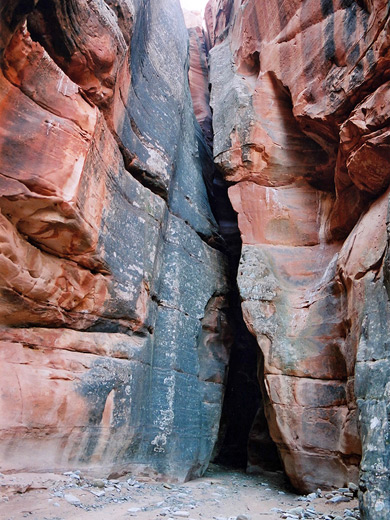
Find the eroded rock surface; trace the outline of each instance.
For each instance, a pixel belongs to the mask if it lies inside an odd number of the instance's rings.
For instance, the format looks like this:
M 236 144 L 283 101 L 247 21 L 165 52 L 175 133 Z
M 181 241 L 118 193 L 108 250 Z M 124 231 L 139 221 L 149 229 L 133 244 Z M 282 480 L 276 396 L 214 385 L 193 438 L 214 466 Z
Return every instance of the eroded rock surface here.
M 178 1 L 15 0 L 0 6 L 0 337 L 1 375 L 0 459 L 2 471 L 84 469 L 113 476 L 129 471 L 184 480 L 201 474 L 207 466 L 217 434 L 230 342 L 228 302 L 228 268 L 207 194 L 223 194 L 209 152 L 213 142 L 215 163 L 230 184 L 229 197 L 236 212 L 243 245 L 237 278 L 245 321 L 262 351 L 259 366 L 268 427 L 293 485 L 303 491 L 345 485 L 357 479 L 360 463 L 360 505 L 365 519 L 389 519 L 389 260 L 388 256 L 390 159 L 389 148 L 389 2 L 340 0 L 270 1 L 211 0 L 206 9 L 206 34 L 195 20 L 188 19 L 189 39 Z M 233 220 L 226 206 L 217 211 L 233 257 L 238 253 Z M 257 429 L 251 431 L 253 451 Z M 259 464 L 253 452 L 249 464 Z M 208 81 L 212 86 L 210 107 Z
M 126 1 L 14 1 L 0 7 L 0 96 L 1 118 L 0 145 L 0 323 L 1 389 L 0 450 L 1 470 L 61 470 L 77 467 L 113 474 L 130 471 L 182 480 L 201 474 L 206 469 L 217 434 L 230 339 L 226 315 L 228 286 L 225 256 L 212 246 L 218 229 L 209 205 L 204 178 L 208 175 L 204 154 L 207 149 L 194 117 L 188 82 L 188 38 L 180 6 L 176 0 L 158 2 Z
M 287 473 L 295 487 L 311 492 L 317 487 L 342 486 L 356 478 L 362 450 L 360 479 L 361 507 L 366 518 L 385 519 L 389 516 L 388 491 L 389 454 L 388 447 L 389 424 L 386 418 L 389 361 L 387 350 L 387 222 L 390 161 L 388 131 L 389 25 L 388 2 L 314 1 L 300 2 L 211 0 L 205 10 L 210 46 L 211 105 L 213 110 L 214 156 L 231 185 L 229 195 L 238 218 L 243 245 L 238 278 L 244 316 L 264 355 L 265 401 L 270 432 L 279 449 Z
M 190 64 L 189 73 L 189 81 L 194 108 L 194 112 L 208 144 L 212 148 L 213 139 L 212 120 L 212 116 L 210 104 L 209 79 L 208 60 L 208 45 L 207 36 L 203 28 L 203 19 L 201 13 L 184 10 L 185 22 L 188 30 L 190 46 L 189 47 Z

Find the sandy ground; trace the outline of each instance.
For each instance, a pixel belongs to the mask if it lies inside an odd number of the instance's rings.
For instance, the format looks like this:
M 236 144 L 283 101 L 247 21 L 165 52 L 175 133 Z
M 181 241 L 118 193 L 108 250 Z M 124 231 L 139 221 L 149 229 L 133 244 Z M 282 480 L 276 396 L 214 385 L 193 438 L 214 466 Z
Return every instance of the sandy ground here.
M 135 518 L 141 520 L 176 520 L 182 518 L 197 520 L 275 520 L 281 518 L 350 518 L 358 518 L 356 499 L 335 504 L 329 502 L 330 495 L 311 499 L 296 495 L 288 486 L 282 473 L 266 473 L 254 476 L 212 465 L 204 477 L 181 485 L 165 483 L 156 483 L 137 480 L 128 475 L 118 480 L 94 479 L 78 472 L 68 475 L 42 474 L 26 474 L 0 475 L 0 520 L 17 520 L 27 518 L 33 520 L 63 520 L 67 519 L 92 520 L 118 520 Z

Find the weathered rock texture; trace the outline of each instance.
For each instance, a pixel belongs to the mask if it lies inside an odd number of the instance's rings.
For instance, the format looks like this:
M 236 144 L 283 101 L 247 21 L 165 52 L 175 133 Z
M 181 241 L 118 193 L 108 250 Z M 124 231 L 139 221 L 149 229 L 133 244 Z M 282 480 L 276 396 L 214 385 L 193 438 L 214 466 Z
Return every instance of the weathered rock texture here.
M 390 62 L 389 3 L 384 0 L 211 0 L 206 10 L 207 35 L 191 19 L 189 40 L 178 0 L 31 0 L 13 0 L 0 6 L 0 358 L 0 470 L 59 470 L 77 467 L 113 474 L 130 471 L 187 480 L 205 469 L 216 439 L 231 335 L 228 326 L 228 273 L 225 256 L 215 248 L 221 243 L 206 191 L 217 196 L 221 228 L 235 256 L 234 223 L 227 206 L 221 205 L 223 186 L 215 177 L 209 146 L 213 141 L 215 162 L 230 184 L 229 197 L 236 211 L 243 244 L 238 279 L 244 319 L 262 351 L 259 364 L 268 426 L 292 483 L 303 491 L 344 484 L 360 475 L 361 506 L 365 519 L 386 520 L 390 513 L 390 467 L 389 306 Z M 257 466 L 256 451 L 263 420 L 260 412 L 250 435 L 250 465 Z M 209 101 L 207 52 L 210 48 L 213 121 Z
M 390 36 L 388 3 L 345 0 L 266 1 L 210 0 L 206 10 L 210 56 L 215 160 L 232 184 L 228 192 L 237 215 L 243 243 L 238 279 L 245 321 L 259 343 L 264 359 L 266 413 L 270 429 L 292 483 L 303 492 L 319 487 L 340 486 L 356 478 L 362 450 L 360 481 L 362 511 L 366 518 L 387 519 L 390 513 L 389 421 L 388 284 L 388 191 L 390 178 L 389 119 Z
M 228 290 L 224 255 L 212 247 L 217 227 L 209 205 L 204 179 L 207 175 L 206 147 L 194 117 L 188 82 L 188 37 L 178 0 L 140 1 L 15 1 L 3 3 L 0 9 L 0 234 L 0 372 L 0 470 L 60 470 L 78 467 L 109 473 L 136 471 L 184 480 L 201 473 L 206 467 L 216 439 L 230 339 L 226 316 Z
M 280 463 L 275 445 L 270 437 L 264 412 L 258 376 L 257 360 L 259 352 L 255 338 L 250 334 L 243 318 L 240 299 L 237 284 L 232 281 L 236 279 L 241 251 L 241 240 L 237 220 L 237 215 L 232 208 L 227 191 L 228 187 L 218 167 L 211 166 L 214 170 L 211 199 L 213 211 L 217 218 L 225 250 L 227 254 L 232 285 L 229 301 L 229 322 L 234 332 L 230 355 L 229 370 L 217 444 L 214 451 L 213 460 L 226 466 L 245 468 L 249 471 L 280 468 Z M 190 60 L 189 81 L 195 114 L 206 140 L 212 161 L 213 134 L 210 102 L 208 56 L 210 44 L 208 34 L 203 27 L 203 21 L 200 13 L 183 10 L 190 42 L 189 52 Z
M 184 10 L 185 21 L 189 36 L 189 54 L 190 58 L 189 77 L 189 82 L 194 108 L 194 113 L 206 139 L 207 144 L 212 148 L 213 135 L 212 126 L 212 116 L 210 104 L 209 79 L 208 62 L 208 47 L 206 39 L 206 35 L 202 26 L 203 24 L 202 14 Z

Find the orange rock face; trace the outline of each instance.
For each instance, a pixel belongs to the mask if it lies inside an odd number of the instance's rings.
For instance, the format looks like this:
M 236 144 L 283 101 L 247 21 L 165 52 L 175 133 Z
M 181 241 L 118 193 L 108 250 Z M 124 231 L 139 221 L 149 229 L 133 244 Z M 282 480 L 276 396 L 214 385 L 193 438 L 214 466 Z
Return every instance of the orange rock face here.
M 83 467 L 99 474 L 138 472 L 184 480 L 202 473 L 207 466 L 216 439 L 230 342 L 226 295 L 228 291 L 225 256 L 209 245 L 215 240 L 217 226 L 209 206 L 202 168 L 205 145 L 195 122 L 186 71 L 188 37 L 179 3 L 167 2 L 164 6 L 123 1 L 27 2 L 15 0 L 0 7 L 0 353 L 0 467 L 1 471 L 29 470 L 42 471 Z
M 356 478 L 363 448 L 361 472 L 362 510 L 367 518 L 385 518 L 390 509 L 384 475 L 390 474 L 384 447 L 375 453 L 384 469 L 368 468 L 374 460 L 369 443 L 370 420 L 383 415 L 368 405 L 385 385 L 389 364 L 372 331 L 385 320 L 386 312 L 370 314 L 366 298 L 372 293 L 373 307 L 386 308 L 389 297 L 379 290 L 380 283 L 386 284 L 387 217 L 388 195 L 383 195 L 390 181 L 388 73 L 390 36 L 386 2 L 312 1 L 300 2 L 211 0 L 206 9 L 206 23 L 212 48 L 210 54 L 211 105 L 213 109 L 214 157 L 230 183 L 229 196 L 237 214 L 243 245 L 238 278 L 244 316 L 248 327 L 255 336 L 264 357 L 265 403 L 270 432 L 279 449 L 287 473 L 296 488 L 310 492 L 318 487 L 341 486 Z M 367 379 L 369 356 L 376 348 L 382 363 L 375 389 Z M 365 319 L 372 323 L 369 347 L 364 342 Z M 377 478 L 376 492 L 368 492 L 368 486 Z M 379 285 L 375 290 L 369 286 L 369 278 Z M 381 398 L 381 406 L 388 406 L 386 398 Z M 360 411 L 359 429 L 357 405 Z M 364 382 L 355 381 L 358 375 Z
M 189 52 L 190 61 L 189 70 L 189 81 L 194 108 L 194 112 L 209 145 L 212 146 L 213 135 L 212 128 L 212 117 L 210 103 L 208 64 L 207 54 L 208 54 L 206 35 L 202 27 L 203 23 L 202 17 L 200 13 L 199 14 L 184 10 L 186 26 L 188 30 L 190 43 Z
M 217 435 L 230 342 L 226 256 L 213 246 L 218 242 L 217 226 L 208 201 L 206 186 L 212 191 L 214 170 L 193 111 L 209 144 L 214 143 L 214 159 L 229 184 L 229 198 L 237 214 L 242 241 L 238 280 L 244 318 L 260 349 L 265 411 L 270 432 L 293 485 L 303 491 L 345 485 L 360 473 L 361 510 L 367 519 L 388 520 L 390 508 L 389 427 L 389 338 L 390 265 L 388 244 L 390 164 L 390 67 L 388 2 L 340 0 L 270 1 L 211 0 L 206 9 L 207 34 L 189 19 L 189 39 L 178 2 L 105 1 L 15 0 L 0 6 L 0 406 L 0 470 L 61 470 L 78 467 L 109 474 L 132 471 L 184 480 L 201 474 L 207 466 Z
M 87 377 L 97 359 L 106 360 L 106 383 L 111 386 L 109 368 L 113 369 L 116 364 L 131 370 L 130 354 L 141 347 L 141 342 L 134 341 L 125 335 L 92 333 L 88 334 L 67 329 L 40 329 L 13 329 L 3 330 L 1 343 L 2 411 L 0 426 L 2 433 L 0 448 L 3 464 L 16 470 L 38 470 L 45 466 L 40 461 L 45 460 L 48 467 L 58 469 L 66 467 L 71 463 L 82 463 L 89 442 L 96 443 L 91 467 L 92 471 L 100 469 L 105 449 L 110 451 L 112 457 L 119 439 L 112 436 L 112 415 L 115 408 L 114 402 L 121 390 L 111 389 L 98 399 L 102 399 L 99 420 L 101 433 L 91 424 L 90 406 L 84 396 L 74 389 L 83 385 L 83 377 Z M 44 433 L 46 438 L 44 444 L 36 431 Z M 7 406 L 12 401 L 13 406 Z

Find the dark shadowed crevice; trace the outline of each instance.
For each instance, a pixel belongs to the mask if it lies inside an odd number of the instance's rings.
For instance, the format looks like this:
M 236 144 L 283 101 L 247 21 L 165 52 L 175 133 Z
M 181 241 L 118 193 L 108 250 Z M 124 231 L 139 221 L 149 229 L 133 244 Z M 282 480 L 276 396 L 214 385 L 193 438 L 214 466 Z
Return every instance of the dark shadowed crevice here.
M 260 55 L 258 51 L 256 51 L 241 59 L 238 65 L 237 69 L 239 73 L 245 76 L 253 76 L 257 78 L 260 72 Z
M 208 244 L 223 250 L 228 259 L 230 286 L 228 319 L 234 338 L 231 349 L 222 414 L 219 427 L 218 439 L 211 460 L 229 467 L 247 469 L 252 472 L 264 469 L 280 469 L 280 464 L 276 447 L 270 437 L 262 399 L 263 358 L 255 337 L 250 333 L 243 319 L 239 290 L 237 284 L 237 275 L 242 243 L 237 220 L 237 215 L 232 206 L 228 194 L 228 184 L 224 179 L 223 174 L 215 164 L 213 154 L 212 109 L 209 105 L 210 98 L 207 62 L 207 47 L 204 33 L 196 29 L 189 29 L 190 41 L 190 62 L 189 81 L 196 115 L 200 124 L 199 130 L 203 135 L 198 136 L 199 150 L 202 166 L 203 178 L 206 186 L 211 208 L 218 224 L 221 241 L 216 244 Z M 248 59 L 245 65 L 247 74 L 257 76 L 260 66 L 259 53 L 255 52 Z
M 238 294 L 236 290 L 232 299 L 232 311 L 234 322 L 234 340 L 230 357 L 228 377 L 220 426 L 219 439 L 219 452 L 214 461 L 233 468 L 246 468 L 248 461 L 248 445 L 249 437 L 254 420 L 262 401 L 260 388 L 257 378 L 257 365 L 258 347 L 254 338 L 248 331 L 240 314 Z
M 219 224 L 221 234 L 225 241 L 228 258 L 231 283 L 230 302 L 230 323 L 233 330 L 234 338 L 231 350 L 227 380 L 218 439 L 212 461 L 234 468 L 243 468 L 251 472 L 266 470 L 276 470 L 281 468 L 276 446 L 270 437 L 264 410 L 261 386 L 259 380 L 263 373 L 263 357 L 255 338 L 249 331 L 244 321 L 241 308 L 241 301 L 236 280 L 242 244 L 237 221 L 237 215 L 232 208 L 227 192 L 228 184 L 223 180 L 221 172 L 216 170 L 213 186 L 213 195 L 212 203 L 213 211 Z

